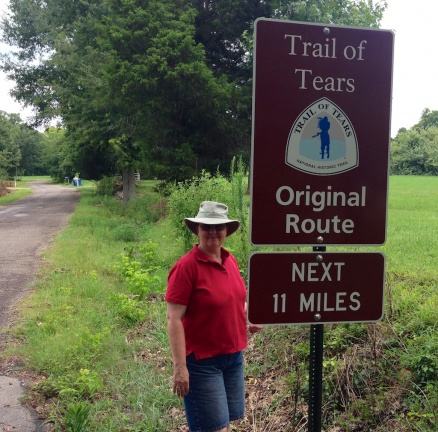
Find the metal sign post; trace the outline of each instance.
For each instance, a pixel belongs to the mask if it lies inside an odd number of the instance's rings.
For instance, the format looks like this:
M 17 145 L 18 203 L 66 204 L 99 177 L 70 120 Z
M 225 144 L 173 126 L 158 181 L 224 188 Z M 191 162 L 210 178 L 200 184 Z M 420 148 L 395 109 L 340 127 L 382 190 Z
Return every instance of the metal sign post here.
M 309 389 L 308 412 L 308 428 L 309 432 L 321 432 L 322 391 L 323 365 L 323 348 L 324 326 L 323 324 L 310 325 L 310 349 L 309 372 Z
M 309 370 L 309 389 L 308 412 L 308 428 L 309 432 L 321 432 L 322 396 L 323 366 L 323 348 L 324 328 L 324 324 L 315 324 L 310 326 L 310 347 Z M 313 252 L 326 252 L 326 247 L 313 247 Z

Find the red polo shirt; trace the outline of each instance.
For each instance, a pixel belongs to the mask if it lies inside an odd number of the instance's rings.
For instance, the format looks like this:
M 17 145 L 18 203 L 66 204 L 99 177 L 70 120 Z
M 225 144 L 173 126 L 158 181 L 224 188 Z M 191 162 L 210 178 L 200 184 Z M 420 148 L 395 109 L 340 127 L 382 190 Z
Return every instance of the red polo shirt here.
M 186 343 L 186 356 L 193 352 L 197 359 L 207 358 L 222 354 L 229 354 L 243 350 L 247 346 L 245 306 L 246 296 L 246 288 L 233 255 L 222 247 L 222 265 L 208 257 L 195 245 L 193 249 L 179 260 L 170 270 L 165 300 L 169 302 L 187 306 L 183 321 Z

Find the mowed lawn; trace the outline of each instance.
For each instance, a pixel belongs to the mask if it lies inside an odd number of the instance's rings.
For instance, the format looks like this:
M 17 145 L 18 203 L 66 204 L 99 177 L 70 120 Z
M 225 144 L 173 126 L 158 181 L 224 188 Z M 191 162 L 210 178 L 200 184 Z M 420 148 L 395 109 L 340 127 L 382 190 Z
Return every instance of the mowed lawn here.
M 432 274 L 436 275 L 438 270 L 438 177 L 421 176 L 390 176 L 388 212 L 387 242 L 383 249 L 387 257 L 389 269 L 403 274 L 420 273 Z

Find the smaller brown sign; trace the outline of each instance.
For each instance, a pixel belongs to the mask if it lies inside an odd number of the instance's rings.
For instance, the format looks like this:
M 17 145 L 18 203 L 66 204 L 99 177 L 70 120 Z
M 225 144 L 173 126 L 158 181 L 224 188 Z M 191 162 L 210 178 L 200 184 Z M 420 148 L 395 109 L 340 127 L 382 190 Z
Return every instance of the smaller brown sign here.
M 383 316 L 383 308 L 385 269 L 385 259 L 383 254 L 370 252 L 334 253 L 297 253 L 272 252 L 251 254 L 249 265 L 248 319 L 252 324 L 300 324 L 374 322 L 381 320 Z

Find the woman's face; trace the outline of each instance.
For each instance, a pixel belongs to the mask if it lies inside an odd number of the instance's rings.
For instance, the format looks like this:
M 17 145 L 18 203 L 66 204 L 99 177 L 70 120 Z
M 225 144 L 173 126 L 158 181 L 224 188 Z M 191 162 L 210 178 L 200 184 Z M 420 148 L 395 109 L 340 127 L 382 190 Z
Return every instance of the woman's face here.
M 225 224 L 210 225 L 202 224 L 198 224 L 198 236 L 200 241 L 200 245 L 204 247 L 213 249 L 221 246 L 226 237 L 227 231 L 227 225 Z

